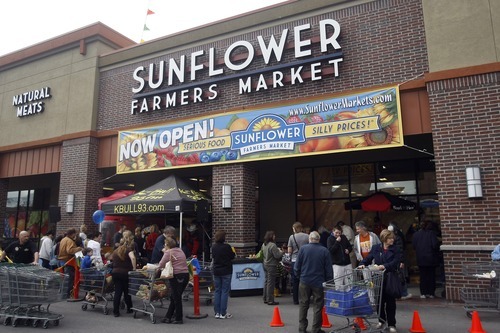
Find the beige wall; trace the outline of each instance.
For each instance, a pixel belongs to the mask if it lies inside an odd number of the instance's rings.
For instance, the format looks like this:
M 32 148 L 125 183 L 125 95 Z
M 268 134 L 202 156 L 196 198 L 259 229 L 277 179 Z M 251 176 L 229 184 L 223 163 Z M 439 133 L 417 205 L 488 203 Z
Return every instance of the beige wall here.
M 0 133 L 0 141 L 4 147 L 25 142 L 35 142 L 41 140 L 53 139 L 63 135 L 95 129 L 96 117 L 96 99 L 98 86 L 97 55 L 113 49 L 98 41 L 87 44 L 86 55 L 80 54 L 80 48 L 78 43 L 66 50 L 58 52 L 23 65 L 5 70 L 0 73 L 0 122 L 2 129 Z M 45 104 L 45 112 L 20 118 L 16 117 L 17 107 L 12 105 L 13 97 L 26 92 L 39 89 L 50 86 L 52 98 L 44 100 Z
M 428 50 L 430 72 L 452 69 L 498 62 L 500 57 L 500 0 L 422 0 Z

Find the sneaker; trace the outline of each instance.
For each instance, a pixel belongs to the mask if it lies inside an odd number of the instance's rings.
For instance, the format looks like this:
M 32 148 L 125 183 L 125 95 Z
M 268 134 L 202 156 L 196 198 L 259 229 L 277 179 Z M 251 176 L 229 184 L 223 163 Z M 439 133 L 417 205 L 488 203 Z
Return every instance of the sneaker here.
M 216 313 L 215 316 L 216 319 L 219 319 L 220 318 L 220 314 L 218 313 Z
M 401 300 L 406 300 L 412 298 L 413 295 L 410 293 L 409 293 L 405 296 L 401 297 Z
M 378 322 L 378 324 L 376 326 L 377 330 L 378 329 L 382 328 L 383 324 L 382 322 Z
M 433 299 L 434 297 L 434 295 L 426 295 L 427 298 Z
M 390 326 L 389 328 L 389 332 L 392 333 L 397 333 L 397 331 L 395 327 L 394 326 Z
M 227 313 L 224 315 L 221 314 L 219 318 L 222 319 L 228 319 L 232 318 L 232 314 L 228 313 Z
M 422 299 L 425 299 L 427 297 L 424 295 L 420 295 L 421 300 Z

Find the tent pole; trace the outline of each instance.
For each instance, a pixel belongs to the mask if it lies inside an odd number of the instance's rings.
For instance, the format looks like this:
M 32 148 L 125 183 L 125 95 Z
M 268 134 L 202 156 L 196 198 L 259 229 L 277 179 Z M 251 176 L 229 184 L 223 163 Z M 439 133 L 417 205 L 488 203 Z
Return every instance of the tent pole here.
M 183 221 L 183 213 L 181 210 L 180 215 L 180 220 L 179 227 L 180 225 L 179 240 L 179 246 L 182 250 L 182 237 Z

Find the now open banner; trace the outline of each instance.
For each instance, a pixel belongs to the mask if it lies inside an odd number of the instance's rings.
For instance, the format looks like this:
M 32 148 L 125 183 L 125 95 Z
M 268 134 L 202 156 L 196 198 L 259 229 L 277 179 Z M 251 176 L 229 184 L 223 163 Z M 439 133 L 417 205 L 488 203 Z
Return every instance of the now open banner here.
M 117 173 L 127 173 L 160 169 L 197 166 L 211 164 L 230 163 L 351 151 L 392 147 L 404 145 L 401 120 L 399 89 L 397 85 L 380 89 L 367 91 L 355 94 L 312 99 L 302 103 L 216 115 L 191 119 L 162 125 L 119 132 L 118 142 Z

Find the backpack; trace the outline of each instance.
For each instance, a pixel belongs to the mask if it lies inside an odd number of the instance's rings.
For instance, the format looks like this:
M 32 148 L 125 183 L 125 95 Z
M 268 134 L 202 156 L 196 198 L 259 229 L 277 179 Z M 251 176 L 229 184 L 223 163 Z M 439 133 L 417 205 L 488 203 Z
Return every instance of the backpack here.
M 491 255 L 492 260 L 495 261 L 500 261 L 500 244 L 498 244 L 492 252 Z
M 57 254 L 56 251 L 59 252 L 59 243 L 52 246 L 50 254 L 50 258 L 49 265 L 53 266 L 57 266 L 58 265 L 58 261 L 57 257 L 58 253 Z

